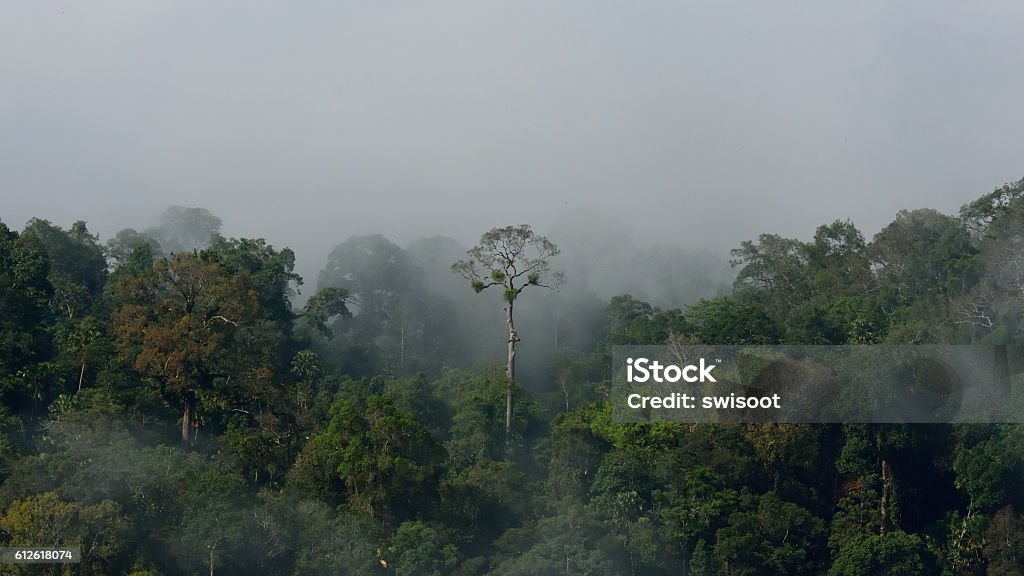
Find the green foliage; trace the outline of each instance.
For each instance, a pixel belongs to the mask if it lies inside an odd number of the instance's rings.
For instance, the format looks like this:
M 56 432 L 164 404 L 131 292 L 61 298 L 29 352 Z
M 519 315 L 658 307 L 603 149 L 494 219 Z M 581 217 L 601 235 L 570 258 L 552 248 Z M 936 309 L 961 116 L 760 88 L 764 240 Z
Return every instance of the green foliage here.
M 316 502 L 303 502 L 298 511 L 297 527 L 300 531 L 298 552 L 295 559 L 294 572 L 295 576 L 316 576 L 327 573 L 345 576 L 360 576 L 377 572 L 383 568 L 381 550 L 384 539 L 380 526 L 364 515 L 343 510 L 333 513 Z
M 506 456 L 513 456 L 508 450 L 522 445 L 526 433 L 537 414 L 538 407 L 529 397 L 522 394 L 520 388 L 503 377 L 477 376 L 462 382 L 453 411 L 449 433 L 448 452 L 451 461 L 458 467 L 465 467 L 482 460 L 499 460 Z M 504 429 L 506 393 L 511 385 L 513 392 L 513 420 L 507 436 Z
M 859 576 L 865 574 L 876 574 L 880 576 L 922 576 L 938 574 L 938 559 L 919 536 L 898 531 L 883 535 L 862 535 L 857 537 L 840 550 L 828 571 L 828 576 Z
M 692 334 L 695 329 L 679 309 L 663 310 L 636 299 L 630 295 L 620 295 L 612 298 L 606 309 L 607 334 L 606 341 L 609 345 L 649 344 L 654 345 L 666 344 L 671 336 L 680 336 Z
M 615 561 L 621 551 L 615 543 L 607 538 L 595 511 L 572 502 L 554 502 L 553 506 L 556 513 L 541 519 L 527 529 L 515 528 L 509 530 L 496 541 L 498 565 L 492 573 L 504 576 L 550 575 L 563 573 L 578 574 L 617 574 L 629 568 Z
M 65 231 L 44 220 L 33 219 L 26 226 L 22 234 L 24 240 L 37 246 L 46 253 L 49 264 L 47 278 L 54 290 L 50 305 L 55 314 L 63 319 L 73 320 L 89 308 L 100 293 L 106 278 L 107 268 L 103 251 L 95 236 L 89 234 L 84 222 L 76 222 L 70 231 Z
M 450 573 L 452 567 L 456 565 L 459 559 L 457 547 L 452 544 L 445 544 L 447 539 L 443 531 L 419 521 L 401 523 L 390 542 L 388 568 L 393 568 L 396 575 L 407 576 L 442 576 Z
M 512 303 L 515 301 L 518 295 L 518 291 L 514 289 L 508 288 L 503 293 L 503 299 L 505 302 Z
M 290 372 L 294 375 L 305 381 L 310 382 L 317 378 L 322 373 L 322 367 L 318 356 L 313 350 L 307 349 L 298 351 L 292 360 Z
M 49 303 L 53 295 L 53 288 L 48 279 L 50 263 L 44 248 L 37 242 L 30 241 L 0 223 L 0 332 L 0 399 L 15 412 L 27 411 L 50 399 L 45 390 L 49 369 L 45 363 L 50 356 L 51 344 L 48 339 L 47 330 L 51 323 Z
M 512 463 L 487 460 L 482 460 L 469 467 L 457 471 L 457 476 L 443 481 L 440 491 L 444 504 L 443 508 L 447 525 L 459 528 L 466 537 L 479 546 L 487 546 L 503 532 L 520 524 L 534 509 L 534 495 L 522 494 L 522 487 L 532 480 Z
M 301 479 L 292 480 L 308 487 L 312 482 L 319 492 L 332 489 L 331 475 L 335 473 L 345 486 L 345 499 L 352 510 L 376 519 L 387 525 L 398 524 L 415 510 L 416 505 L 429 501 L 432 487 L 436 482 L 440 453 L 426 429 L 410 414 L 399 410 L 391 398 L 375 395 L 367 398 L 364 404 L 341 399 L 334 403 L 327 429 L 310 444 L 315 447 L 309 455 L 308 470 Z M 335 466 L 334 471 L 326 470 L 326 466 Z
M 294 252 L 288 248 L 277 250 L 263 239 L 227 239 L 217 236 L 204 253 L 205 257 L 219 264 L 227 272 L 236 276 L 245 275 L 248 279 L 249 289 L 255 292 L 264 316 L 278 323 L 281 330 L 290 331 L 293 318 L 290 301 L 296 290 L 302 283 L 302 278 L 294 272 L 295 258 Z
M 970 277 L 971 260 L 977 250 L 972 246 L 969 231 L 955 219 L 930 209 L 920 209 L 909 212 L 904 210 L 897 215 L 896 219 L 875 236 L 868 250 L 868 256 L 877 268 L 877 273 L 901 302 L 907 302 L 918 299 L 933 300 L 959 292 Z
M 155 257 L 160 257 L 164 255 L 159 243 L 155 238 L 131 228 L 121 229 L 113 238 L 107 241 L 105 248 L 105 254 L 112 263 L 115 269 L 120 269 L 131 265 L 133 261 L 137 261 L 141 258 L 151 259 Z
M 758 297 L 742 293 L 734 296 L 725 296 L 709 300 L 703 300 L 689 307 L 686 312 L 687 317 L 694 325 L 694 332 L 704 342 L 710 344 L 769 344 L 778 343 L 781 337 L 779 329 L 775 322 L 766 312 L 764 307 L 757 302 Z
M 1005 504 L 1008 497 L 1021 486 L 1021 474 L 1024 470 L 1024 448 L 1021 444 L 1022 435 L 1015 427 L 1001 427 L 994 430 L 992 435 L 972 445 L 961 445 L 956 452 L 953 468 L 956 475 L 956 487 L 966 493 L 970 500 L 969 509 L 975 512 L 991 513 Z
M 320 290 L 308 299 L 304 311 L 304 318 L 309 325 L 329 338 L 333 337 L 333 331 L 328 324 L 336 318 L 348 318 L 352 316 L 348 308 L 349 295 L 347 291 L 341 288 L 328 287 Z
M 984 234 L 992 223 L 1002 217 L 1020 210 L 1022 206 L 1021 199 L 1024 195 L 1024 179 L 1016 182 L 1006 184 L 990 193 L 985 195 L 970 203 L 964 205 L 960 211 L 960 218 L 968 228 L 978 234 Z
M 728 524 L 717 531 L 713 552 L 722 573 L 749 575 L 768 573 L 801 574 L 820 574 L 824 566 L 823 558 L 809 551 L 822 549 L 824 540 L 824 522 L 800 506 L 780 500 L 774 493 L 767 493 L 756 499 L 746 497 L 741 500 L 742 510 L 729 515 Z

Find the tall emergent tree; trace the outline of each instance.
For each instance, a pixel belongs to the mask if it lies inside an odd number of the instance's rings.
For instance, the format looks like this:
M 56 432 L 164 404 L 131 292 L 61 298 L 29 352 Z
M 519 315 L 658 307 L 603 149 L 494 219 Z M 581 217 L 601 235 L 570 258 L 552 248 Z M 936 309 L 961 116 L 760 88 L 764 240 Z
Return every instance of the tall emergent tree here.
M 527 286 L 537 286 L 547 288 L 557 288 L 564 280 L 564 274 L 560 271 L 551 273 L 551 283 L 547 285 L 545 277 L 550 271 L 549 259 L 560 252 L 558 247 L 544 236 L 536 235 L 528 224 L 493 229 L 483 235 L 478 245 L 467 251 L 468 258 L 460 260 L 451 266 L 451 270 L 469 280 L 474 291 L 478 293 L 492 286 L 501 286 L 504 290 L 503 294 L 505 318 L 508 331 L 508 340 L 506 372 L 509 381 L 506 399 L 506 413 L 505 428 L 507 437 L 511 428 L 512 410 L 512 387 L 515 376 L 515 357 L 516 345 L 520 340 L 514 324 L 513 308 L 515 301 Z

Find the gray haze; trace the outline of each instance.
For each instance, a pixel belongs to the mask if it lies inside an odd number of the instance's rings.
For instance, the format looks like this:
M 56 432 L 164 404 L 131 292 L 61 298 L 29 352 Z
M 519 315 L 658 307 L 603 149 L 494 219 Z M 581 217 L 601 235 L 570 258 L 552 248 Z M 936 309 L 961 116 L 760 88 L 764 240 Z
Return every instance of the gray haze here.
M 948 1 L 610 2 L 595 1 L 433 2 L 25 2 L 5 1 L 0 32 L 0 219 L 17 229 L 34 216 L 65 226 L 81 218 L 106 239 L 122 227 L 147 228 L 166 205 L 204 206 L 222 219 L 227 236 L 260 236 L 297 252 L 300 272 L 312 285 L 332 246 L 353 235 L 381 232 L 402 246 L 422 236 L 449 235 L 468 245 L 492 226 L 527 223 L 559 242 L 558 223 L 579 221 L 576 210 L 629 231 L 604 230 L 609 237 L 625 235 L 641 246 L 667 244 L 721 254 L 764 231 L 808 239 L 817 225 L 850 217 L 869 238 L 903 208 L 932 207 L 947 213 L 1004 183 L 1024 176 L 1024 115 L 1019 112 L 1024 96 L 1024 3 L 1013 0 L 970 3 Z

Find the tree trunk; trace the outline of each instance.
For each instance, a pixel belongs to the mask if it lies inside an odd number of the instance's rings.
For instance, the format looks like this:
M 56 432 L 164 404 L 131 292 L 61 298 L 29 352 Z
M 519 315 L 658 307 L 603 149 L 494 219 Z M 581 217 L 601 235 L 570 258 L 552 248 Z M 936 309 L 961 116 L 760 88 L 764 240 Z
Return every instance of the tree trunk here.
M 506 409 L 505 426 L 506 440 L 509 440 L 512 416 L 512 388 L 515 377 L 515 348 L 516 344 L 519 340 L 514 324 L 513 315 L 513 302 L 508 302 L 505 307 L 506 317 L 506 321 L 509 333 L 506 372 L 509 381 L 506 396 Z
M 78 381 L 78 391 L 81 391 L 83 381 L 87 363 L 86 359 L 82 359 L 80 373 Z
M 182 434 L 181 441 L 183 448 L 188 448 L 192 446 L 194 442 L 193 430 L 195 426 L 196 396 L 194 390 L 186 390 L 183 396 L 183 400 L 184 406 L 182 424 Z
M 880 501 L 880 513 L 881 519 L 880 532 L 880 536 L 885 537 L 887 530 L 887 526 L 889 519 L 889 504 L 891 475 L 887 461 L 883 459 L 881 462 L 881 469 L 882 491 Z

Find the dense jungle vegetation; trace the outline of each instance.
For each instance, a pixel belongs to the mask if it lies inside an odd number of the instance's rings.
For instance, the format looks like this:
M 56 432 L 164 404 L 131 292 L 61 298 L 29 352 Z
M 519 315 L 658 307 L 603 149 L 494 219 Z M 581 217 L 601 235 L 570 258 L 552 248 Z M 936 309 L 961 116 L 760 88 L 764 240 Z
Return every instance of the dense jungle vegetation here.
M 809 240 L 762 234 L 733 250 L 733 289 L 680 308 L 658 307 L 633 294 L 600 301 L 570 269 L 564 291 L 526 290 L 518 302 L 521 367 L 510 390 L 504 363 L 508 335 L 500 293 L 474 293 L 468 281 L 449 270 L 468 248 L 441 236 L 400 247 L 381 236 L 354 237 L 336 247 L 302 308 L 293 252 L 257 238 L 223 238 L 215 216 L 200 208 L 171 208 L 158 228 L 126 230 L 103 242 L 80 221 L 67 228 L 32 219 L 19 232 L 0 223 L 0 535 L 3 546 L 81 546 L 79 566 L 0 567 L 2 573 L 171 574 L 619 575 L 1024 575 L 1024 428 L 1010 425 L 630 425 L 614 423 L 606 397 L 613 344 L 662 344 L 674 339 L 715 344 L 907 344 L 940 343 L 1024 344 L 1024 181 L 1000 187 L 949 216 L 929 208 L 903 212 L 869 241 L 848 220 L 825 224 Z

